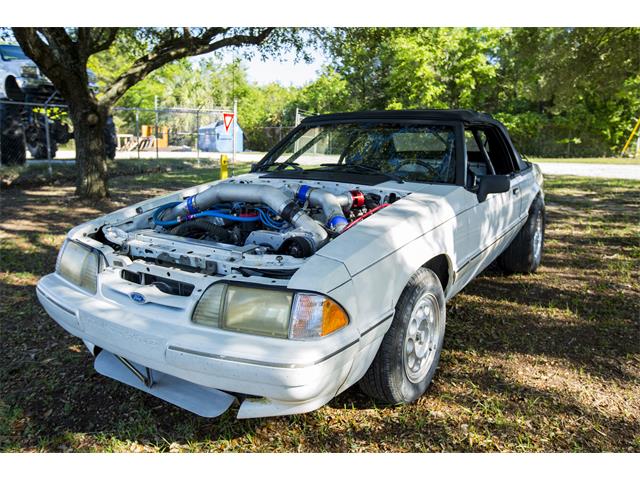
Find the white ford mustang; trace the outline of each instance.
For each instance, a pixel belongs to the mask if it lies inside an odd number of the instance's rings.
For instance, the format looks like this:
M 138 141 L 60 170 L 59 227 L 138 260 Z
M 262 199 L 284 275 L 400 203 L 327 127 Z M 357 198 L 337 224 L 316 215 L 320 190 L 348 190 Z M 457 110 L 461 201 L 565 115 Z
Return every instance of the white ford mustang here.
M 358 381 L 365 393 L 391 404 L 413 402 L 425 392 L 437 368 L 445 331 L 445 303 L 494 260 L 509 272 L 534 272 L 541 262 L 545 222 L 542 177 L 536 166 L 522 160 L 503 126 L 488 115 L 458 109 L 346 113 L 307 118 L 245 175 L 193 187 L 125 208 L 71 229 L 58 258 L 55 272 L 40 279 L 37 296 L 48 313 L 67 331 L 83 340 L 95 358 L 96 371 L 203 416 L 218 416 L 239 400 L 238 418 L 300 413 L 315 410 Z

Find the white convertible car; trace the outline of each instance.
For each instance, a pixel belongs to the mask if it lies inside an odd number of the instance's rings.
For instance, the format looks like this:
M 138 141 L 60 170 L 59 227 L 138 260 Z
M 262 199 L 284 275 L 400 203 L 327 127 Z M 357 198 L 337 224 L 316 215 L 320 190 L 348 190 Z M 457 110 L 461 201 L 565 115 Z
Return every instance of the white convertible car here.
M 239 401 L 238 418 L 292 414 L 315 410 L 358 381 L 364 392 L 388 404 L 413 402 L 425 392 L 436 371 L 445 333 L 445 303 L 494 260 L 508 272 L 534 272 L 541 262 L 545 223 L 542 177 L 538 168 L 520 158 L 503 125 L 487 115 L 465 110 L 424 110 L 346 113 L 308 117 L 256 165 L 250 173 L 194 187 L 122 209 L 72 229 L 59 254 L 55 271 L 39 280 L 36 294 L 46 310 L 68 333 L 81 338 L 95 357 L 96 371 L 200 415 L 214 418 Z

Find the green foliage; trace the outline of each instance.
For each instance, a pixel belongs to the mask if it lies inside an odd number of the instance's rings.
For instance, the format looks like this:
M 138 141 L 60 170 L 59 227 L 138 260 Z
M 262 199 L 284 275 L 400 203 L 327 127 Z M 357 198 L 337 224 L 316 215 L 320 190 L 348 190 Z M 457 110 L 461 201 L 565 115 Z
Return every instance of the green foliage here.
M 544 155 L 604 155 L 618 152 L 640 114 L 640 28 L 526 28 L 506 29 L 484 28 L 341 28 L 327 33 L 322 37 L 336 77 L 329 85 L 323 77 L 305 90 L 321 98 L 323 106 L 338 106 L 350 109 L 447 108 L 469 108 L 492 113 L 509 127 L 518 145 L 525 153 Z
M 469 108 L 484 101 L 485 92 L 478 87 L 494 81 L 499 66 L 495 60 L 495 53 L 500 39 L 505 33 L 504 29 L 448 28 L 404 28 L 390 29 L 375 28 L 371 29 L 338 29 L 324 37 L 328 52 L 333 58 L 332 67 L 347 83 L 346 90 L 357 107 L 378 109 L 391 108 Z
M 497 86 L 493 86 L 494 110 L 518 124 L 517 135 L 531 153 L 546 155 L 601 155 L 617 153 L 628 136 L 640 112 L 640 49 L 640 28 L 523 28 L 512 30 L 499 47 L 498 55 L 501 60 Z
M 283 135 L 276 127 L 293 125 L 295 108 L 316 113 L 373 109 L 428 108 L 468 108 L 492 113 L 508 127 L 518 147 L 526 154 L 557 156 L 616 154 L 630 134 L 640 109 L 640 28 L 337 28 L 328 30 L 311 30 L 313 34 L 282 30 L 276 35 L 290 35 L 286 44 L 321 42 L 330 60 L 316 80 L 300 88 L 286 87 L 276 84 L 261 86 L 250 83 L 242 60 L 223 66 L 216 57 L 195 63 L 185 60 L 166 65 L 129 90 L 118 105 L 152 108 L 155 95 L 163 106 L 182 106 L 200 108 L 232 104 L 235 97 L 238 101 L 240 121 L 252 149 L 266 149 Z M 146 33 L 149 39 L 134 29 L 126 29 L 110 49 L 91 58 L 90 67 L 106 85 L 128 67 L 134 59 L 148 51 L 156 35 L 168 35 L 162 29 Z M 271 47 L 265 46 L 256 54 L 263 55 Z
M 349 94 L 348 83 L 346 79 L 330 67 L 326 67 L 317 80 L 301 88 L 297 96 L 297 106 L 305 110 L 320 114 L 339 111 L 345 111 L 354 108 L 355 106 Z
M 238 113 L 251 149 L 266 149 L 273 145 L 272 138 L 265 131 L 265 127 L 293 126 L 296 99 L 299 95 L 295 88 L 272 84 L 261 86 L 249 83 L 245 65 L 238 60 L 226 65 L 218 63 L 216 57 L 204 59 L 196 63 L 185 59 L 167 65 L 154 72 L 126 92 L 116 106 L 153 109 L 156 95 L 162 108 L 178 107 L 200 109 L 210 109 L 221 106 L 231 108 L 235 98 L 238 102 Z M 108 83 L 122 71 L 132 59 L 126 44 L 116 43 L 107 51 L 92 57 L 90 66 L 98 78 L 100 88 Z M 119 131 L 133 132 L 135 128 L 135 112 L 120 112 L 117 117 L 117 127 Z M 154 123 L 154 111 L 139 112 L 139 125 Z M 176 117 L 171 123 L 176 125 L 187 118 Z

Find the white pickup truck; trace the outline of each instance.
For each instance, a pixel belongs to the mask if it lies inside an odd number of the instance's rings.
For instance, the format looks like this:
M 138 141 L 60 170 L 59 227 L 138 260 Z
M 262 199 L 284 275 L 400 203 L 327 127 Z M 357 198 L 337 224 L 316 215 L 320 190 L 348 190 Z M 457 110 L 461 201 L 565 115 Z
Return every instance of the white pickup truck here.
M 503 126 L 488 115 L 464 110 L 425 110 L 344 113 L 309 117 L 253 167 L 251 173 L 198 186 L 139 203 L 71 229 L 58 257 L 56 270 L 39 281 L 36 294 L 49 314 L 67 331 L 83 340 L 95 358 L 95 368 L 101 373 L 203 416 L 218 416 L 238 400 L 240 418 L 300 413 L 316 409 L 357 382 L 366 394 L 392 404 L 412 402 L 424 394 L 436 371 L 445 333 L 446 302 L 495 260 L 506 272 L 535 272 L 542 258 L 545 221 L 542 177 L 537 167 L 522 160 Z

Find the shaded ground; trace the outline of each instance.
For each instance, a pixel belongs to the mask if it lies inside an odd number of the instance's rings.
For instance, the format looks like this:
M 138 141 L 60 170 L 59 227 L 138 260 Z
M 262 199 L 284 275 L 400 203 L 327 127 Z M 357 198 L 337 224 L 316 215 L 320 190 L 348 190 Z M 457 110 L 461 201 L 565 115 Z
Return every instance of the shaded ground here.
M 439 371 L 426 395 L 413 405 L 392 408 L 376 405 L 354 387 L 313 413 L 280 418 L 236 421 L 234 408 L 216 420 L 203 419 L 94 373 L 90 356 L 79 340 L 68 335 L 46 315 L 36 300 L 34 287 L 40 276 L 53 270 L 57 251 L 68 229 L 82 221 L 149 196 L 212 179 L 216 174 L 208 169 L 120 178 L 113 180 L 113 201 L 96 204 L 76 201 L 71 187 L 44 187 L 28 190 L 13 189 L 1 193 L 0 261 L 0 451 L 640 451 L 640 182 L 560 177 L 547 178 L 548 229 L 544 266 L 534 276 L 505 276 L 491 268 L 449 303 L 445 344 Z

